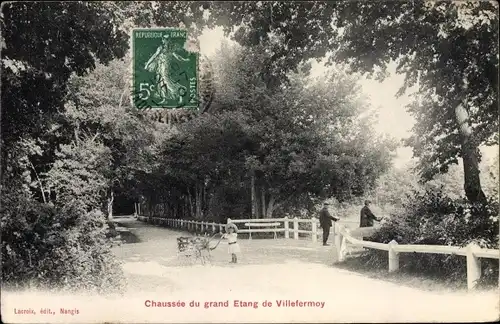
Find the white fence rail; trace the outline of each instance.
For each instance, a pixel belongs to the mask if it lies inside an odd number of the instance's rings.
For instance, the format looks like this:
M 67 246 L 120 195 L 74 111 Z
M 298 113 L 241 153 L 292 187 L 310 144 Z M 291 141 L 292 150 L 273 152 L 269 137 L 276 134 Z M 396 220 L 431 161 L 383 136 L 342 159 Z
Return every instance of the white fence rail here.
M 313 242 L 318 241 L 318 236 L 322 234 L 319 228 L 319 222 L 317 218 L 307 219 L 291 218 L 286 217 L 282 218 L 258 219 L 242 219 L 234 220 L 228 219 L 228 223 L 235 223 L 238 227 L 238 233 L 248 233 L 251 240 L 253 233 L 284 233 L 284 237 L 289 239 L 292 234 L 294 239 L 299 239 L 299 234 L 308 234 Z M 210 232 L 214 233 L 223 231 L 226 224 L 190 220 L 174 219 L 157 217 L 141 216 L 136 216 L 139 220 L 158 225 L 162 225 L 170 228 L 183 229 L 195 232 Z M 310 224 L 306 226 L 312 229 L 300 229 L 301 225 Z
M 348 252 L 347 243 L 359 247 L 388 251 L 388 272 L 399 271 L 399 257 L 400 253 L 421 253 L 444 254 L 465 256 L 467 265 L 467 283 L 468 289 L 473 289 L 476 285 L 481 276 L 481 263 L 480 258 L 485 258 L 500 259 L 500 251 L 493 249 L 482 249 L 477 245 L 473 243 L 464 248 L 451 246 L 427 245 L 400 245 L 394 240 L 386 244 L 361 240 L 363 236 L 368 236 L 378 229 L 374 228 L 365 228 L 350 230 L 341 224 L 335 224 L 336 229 L 335 244 L 337 256 L 336 261 L 340 262 L 344 261 Z

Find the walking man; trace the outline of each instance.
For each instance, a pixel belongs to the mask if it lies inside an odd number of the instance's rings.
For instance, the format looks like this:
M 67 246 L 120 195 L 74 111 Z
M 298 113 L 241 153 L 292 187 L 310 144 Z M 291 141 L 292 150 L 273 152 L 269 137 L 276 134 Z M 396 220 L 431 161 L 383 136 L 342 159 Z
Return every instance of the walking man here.
M 331 216 L 328 210 L 329 203 L 324 203 L 323 207 L 320 212 L 319 221 L 320 221 L 320 225 L 323 229 L 323 244 L 324 246 L 328 246 L 330 244 L 327 244 L 328 238 L 330 233 L 330 229 L 332 225 L 332 220 L 337 221 L 341 219 L 336 217 Z
M 360 227 L 373 227 L 374 225 L 373 221 L 375 220 L 380 222 L 382 219 L 375 216 L 371 211 L 369 207 L 371 203 L 371 201 L 369 200 L 365 200 L 365 206 L 361 209 L 360 214 Z

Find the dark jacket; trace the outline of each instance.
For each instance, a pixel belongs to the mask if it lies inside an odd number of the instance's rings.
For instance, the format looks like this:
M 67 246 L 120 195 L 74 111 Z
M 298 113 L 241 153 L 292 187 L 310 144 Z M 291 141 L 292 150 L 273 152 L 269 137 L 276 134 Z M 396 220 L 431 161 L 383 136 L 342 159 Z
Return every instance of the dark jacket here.
M 374 224 L 373 220 L 379 220 L 371 211 L 368 206 L 364 206 L 361 210 L 360 215 L 360 227 L 372 227 Z
M 319 220 L 320 222 L 320 226 L 323 228 L 332 226 L 332 219 L 333 221 L 337 221 L 340 219 L 332 216 L 331 216 L 327 208 L 323 207 L 320 212 Z

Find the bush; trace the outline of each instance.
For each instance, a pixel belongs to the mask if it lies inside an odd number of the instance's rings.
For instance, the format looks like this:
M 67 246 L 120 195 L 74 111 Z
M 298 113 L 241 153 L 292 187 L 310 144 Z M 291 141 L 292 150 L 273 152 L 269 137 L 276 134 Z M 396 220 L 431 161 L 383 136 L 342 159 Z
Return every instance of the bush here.
M 22 288 L 34 283 L 39 288 L 57 289 L 61 288 L 82 289 L 101 292 L 114 292 L 123 288 L 123 275 L 120 265 L 111 253 L 111 242 L 106 237 L 107 228 L 104 215 L 99 211 L 87 212 L 78 199 L 61 207 L 37 202 L 26 194 L 3 193 L 2 198 L 1 220 L 2 228 L 2 281 L 6 286 Z
M 489 200 L 486 205 L 468 203 L 465 199 L 452 199 L 444 195 L 439 191 L 429 190 L 422 193 L 415 192 L 405 203 L 401 212 L 393 215 L 369 240 L 384 243 L 388 243 L 394 239 L 400 244 L 448 245 L 464 247 L 473 241 L 483 248 L 498 249 L 499 226 L 498 221 L 498 201 Z M 442 255 L 437 254 L 401 253 L 400 265 L 402 270 L 430 275 L 453 280 L 462 280 L 466 278 L 466 258 L 462 256 Z M 373 250 L 369 250 L 365 256 L 367 266 L 387 267 L 387 252 Z M 482 259 L 484 281 L 492 280 L 496 282 L 498 278 L 498 260 Z

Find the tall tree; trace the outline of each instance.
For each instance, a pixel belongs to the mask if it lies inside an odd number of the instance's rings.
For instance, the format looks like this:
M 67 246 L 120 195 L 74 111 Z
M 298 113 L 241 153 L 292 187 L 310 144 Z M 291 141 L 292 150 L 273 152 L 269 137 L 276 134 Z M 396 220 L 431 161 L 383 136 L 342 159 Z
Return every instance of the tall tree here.
M 50 137 L 54 131 L 51 127 L 51 121 L 58 112 L 64 110 L 64 105 L 68 81 L 72 73 L 83 75 L 94 68 L 97 61 L 107 63 L 114 58 L 123 56 L 128 45 L 127 38 L 123 31 L 116 27 L 120 25 L 120 20 L 110 8 L 109 3 L 89 2 L 71 2 L 67 3 L 45 2 L 11 2 L 2 6 L 2 84 L 1 98 L 2 102 L 1 119 L 2 161 L 2 171 L 9 169 L 8 174 L 15 176 L 25 170 L 15 168 L 15 163 L 12 158 L 17 153 L 13 151 L 19 139 Z M 33 165 L 38 172 L 47 170 L 46 166 L 53 160 L 57 144 L 51 142 L 46 145 L 40 158 Z M 65 138 L 59 137 L 63 142 Z
M 405 84 L 400 90 L 401 94 L 414 84 L 419 83 L 418 100 L 408 109 L 416 118 L 415 135 L 407 142 L 414 147 L 414 155 L 420 158 L 423 179 L 429 179 L 437 173 L 443 172 L 460 157 L 464 160 L 464 189 L 469 201 L 485 201 L 480 181 L 478 164 L 480 159 L 478 146 L 482 144 L 498 143 L 497 77 L 498 73 L 498 7 L 496 3 L 484 1 L 418 1 L 377 3 L 350 1 L 308 2 L 281 3 L 275 2 L 229 3 L 214 2 L 210 5 L 211 18 L 210 23 L 225 25 L 227 33 L 233 32 L 233 38 L 244 46 L 254 46 L 266 41 L 271 37 L 277 37 L 281 40 L 273 51 L 273 63 L 269 69 L 274 74 L 296 68 L 301 61 L 313 57 L 321 57 L 328 53 L 330 61 L 348 62 L 354 70 L 371 72 L 381 80 L 387 76 L 386 67 L 392 60 L 398 63 L 398 72 L 407 74 Z
M 243 204 L 248 204 L 253 192 L 254 217 L 271 217 L 276 210 L 293 211 L 311 202 L 331 196 L 344 200 L 363 194 L 372 186 L 378 175 L 386 169 L 390 160 L 391 142 L 374 136 L 370 118 L 360 118 L 360 114 L 367 113 L 368 106 L 360 96 L 356 78 L 335 69 L 320 82 L 311 82 L 303 72 L 289 74 L 289 85 L 268 86 L 267 65 L 270 56 L 265 47 L 250 49 L 238 46 L 223 46 L 213 60 L 216 87 L 219 94 L 214 102 L 211 116 L 200 117 L 185 124 L 166 143 L 161 160 L 161 167 L 169 180 L 163 186 L 176 186 L 183 195 L 170 191 L 168 202 L 178 201 L 181 205 L 186 204 L 189 215 L 200 217 L 200 205 L 210 204 L 211 198 L 215 199 L 220 188 L 224 188 L 225 202 L 236 210 Z
M 458 157 L 463 158 L 464 178 L 464 188 L 467 198 L 472 202 L 485 202 L 485 196 L 481 187 L 479 167 L 480 154 L 477 146 L 499 141 L 495 137 L 498 131 L 498 19 L 496 3 L 484 1 L 441 1 L 435 2 L 414 1 L 380 4 L 344 2 L 338 6 L 336 25 L 344 31 L 336 40 L 338 45 L 332 59 L 339 60 L 349 59 L 354 69 L 373 71 L 374 67 L 381 67 L 382 77 L 388 63 L 393 60 L 398 63 L 397 71 L 406 74 L 405 85 L 399 90 L 400 94 L 418 82 L 419 88 L 414 102 L 408 109 L 416 118 L 414 134 L 407 142 L 413 146 L 415 155 L 420 158 L 420 168 L 425 179 L 429 179 L 437 173 L 446 172 L 449 165 L 457 162 Z M 368 28 L 369 32 L 359 33 Z
M 65 106 L 66 110 L 63 115 L 66 128 L 73 131 L 73 140 L 78 142 L 80 137 L 87 134 L 105 145 L 110 151 L 112 165 L 104 176 L 107 178 L 108 184 L 106 189 L 108 218 L 112 218 L 112 209 L 115 191 L 127 192 L 137 200 L 137 193 L 133 193 L 137 174 L 149 168 L 147 159 L 152 153 L 150 149 L 154 142 L 155 125 L 141 113 L 131 108 L 128 75 L 129 60 L 116 60 L 107 65 L 99 64 L 93 72 L 84 77 L 74 77 L 70 79 L 69 86 L 68 100 Z
M 103 215 L 99 211 L 100 191 L 105 188 L 110 161 L 110 151 L 91 134 L 74 137 L 72 128 L 65 115 L 69 79 L 73 75 L 84 75 L 93 70 L 98 62 L 106 64 L 115 58 L 123 56 L 128 45 L 128 38 L 120 28 L 122 18 L 116 17 L 111 2 L 11 2 L 2 5 L 1 114 L 1 196 L 2 258 L 2 281 L 15 282 L 22 285 L 30 282 L 47 284 L 47 288 L 55 288 L 59 284 L 102 288 L 119 286 L 118 280 L 121 269 L 113 260 Z

